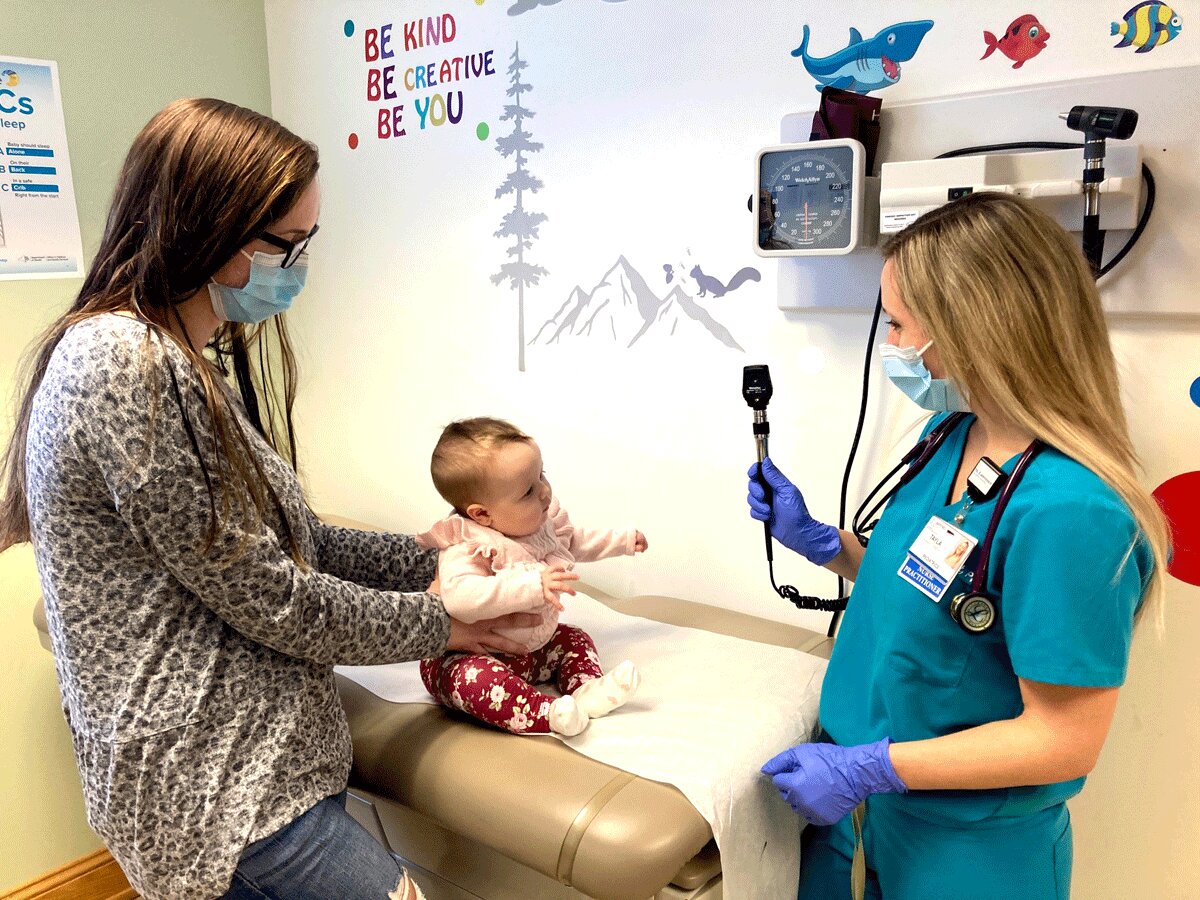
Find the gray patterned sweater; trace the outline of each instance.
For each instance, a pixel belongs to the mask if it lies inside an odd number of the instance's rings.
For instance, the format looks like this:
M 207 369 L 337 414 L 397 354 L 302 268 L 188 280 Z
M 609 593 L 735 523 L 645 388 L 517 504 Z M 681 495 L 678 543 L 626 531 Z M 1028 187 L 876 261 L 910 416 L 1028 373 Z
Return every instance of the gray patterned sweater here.
M 236 399 L 234 403 L 310 567 L 292 561 L 278 516 L 250 532 L 224 527 L 210 553 L 200 553 L 210 514 L 206 484 L 182 420 L 169 366 L 203 452 L 211 453 L 211 429 L 199 377 L 174 343 L 147 339 L 146 327 L 126 317 L 104 314 L 72 327 L 57 348 L 35 399 L 27 446 L 27 487 L 33 537 L 65 714 L 73 739 L 90 822 L 137 889 L 150 900 L 217 896 L 227 891 L 240 851 L 346 785 L 352 755 L 347 723 L 335 689 L 332 665 L 389 663 L 437 655 L 445 650 L 450 621 L 439 599 L 423 592 L 435 573 L 435 552 L 419 550 L 410 536 L 361 532 L 324 525 L 309 513 L 295 474 L 252 429 Z

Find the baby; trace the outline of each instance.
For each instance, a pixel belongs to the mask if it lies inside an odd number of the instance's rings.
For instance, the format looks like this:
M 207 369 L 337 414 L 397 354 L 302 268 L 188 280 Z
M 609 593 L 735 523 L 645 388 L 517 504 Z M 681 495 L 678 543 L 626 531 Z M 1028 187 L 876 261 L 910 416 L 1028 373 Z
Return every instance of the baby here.
M 582 732 L 592 718 L 604 716 L 627 701 L 639 686 L 640 675 L 628 659 L 604 675 L 591 638 L 581 629 L 558 623 L 562 593 L 573 594 L 574 563 L 645 551 L 648 543 L 639 530 L 588 530 L 575 527 L 554 497 L 543 470 L 540 449 L 532 439 L 507 422 L 489 417 L 452 422 L 443 432 L 432 455 L 431 472 L 437 491 L 455 508 L 453 513 L 416 538 L 420 546 L 439 549 L 438 576 L 441 596 L 450 615 L 468 623 L 518 611 L 540 613 L 541 621 L 534 626 L 513 629 L 503 633 L 528 648 L 523 655 L 482 655 L 450 653 L 420 662 L 424 685 L 440 703 L 516 734 L 555 732 L 568 737 Z M 537 690 L 533 685 L 554 681 L 563 696 L 556 698 Z

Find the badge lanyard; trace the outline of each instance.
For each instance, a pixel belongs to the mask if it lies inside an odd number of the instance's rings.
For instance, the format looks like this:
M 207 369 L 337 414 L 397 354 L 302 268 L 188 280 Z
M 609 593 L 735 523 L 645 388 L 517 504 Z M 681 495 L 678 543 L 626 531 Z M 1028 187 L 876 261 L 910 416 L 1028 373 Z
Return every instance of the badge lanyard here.
M 959 594 L 950 601 L 949 610 L 952 619 L 969 633 L 980 634 L 990 630 L 997 618 L 996 602 L 986 591 L 991 549 L 1001 517 L 1024 473 L 1032 461 L 1046 446 L 1036 439 L 1023 453 L 1004 485 L 991 516 L 972 578 L 970 590 Z
M 968 632 L 974 634 L 984 633 L 994 625 L 997 617 L 996 602 L 986 591 L 991 548 L 1002 514 L 1030 463 L 1046 446 L 1036 439 L 1023 453 L 1008 478 L 993 464 L 975 468 L 969 480 L 968 499 L 955 517 L 955 524 L 961 524 L 970 508 L 990 495 L 992 486 L 1003 477 L 1004 482 L 988 525 L 972 579 L 970 590 L 956 595 L 949 603 L 950 617 Z M 967 417 L 967 413 L 955 412 L 937 425 L 916 445 L 905 456 L 864 499 L 853 519 L 852 531 L 864 548 L 879 519 L 879 512 L 898 490 L 917 476 L 957 426 Z M 903 466 L 909 466 L 897 483 L 876 499 Z

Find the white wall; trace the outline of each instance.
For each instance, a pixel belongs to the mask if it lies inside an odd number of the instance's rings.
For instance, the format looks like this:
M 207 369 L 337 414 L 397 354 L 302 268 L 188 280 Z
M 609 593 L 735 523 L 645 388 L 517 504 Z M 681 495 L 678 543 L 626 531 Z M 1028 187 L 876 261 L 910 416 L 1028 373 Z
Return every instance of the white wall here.
M 900 20 L 932 18 L 936 24 L 883 102 L 1200 62 L 1198 5 L 1176 3 L 1185 30 L 1178 39 L 1147 54 L 1112 49 L 1108 23 L 1125 9 L 1046 0 L 1036 10 L 1052 37 L 1045 51 L 1016 71 L 999 53 L 981 62 L 983 29 L 998 32 L 1027 9 L 1023 4 L 879 2 L 828 4 L 569 0 L 511 16 L 511 1 L 317 4 L 266 0 L 274 113 L 321 147 L 324 203 L 309 286 L 290 318 L 301 345 L 300 449 L 315 506 L 399 529 L 420 530 L 445 511 L 427 477 L 428 455 L 441 427 L 453 418 L 484 413 L 509 417 L 540 441 L 555 490 L 580 523 L 637 523 L 652 543 L 647 556 L 589 566 L 584 576 L 612 591 L 672 594 L 823 629 L 826 617 L 796 614 L 768 590 L 759 528 L 745 516 L 745 470 L 753 458 L 748 411 L 738 393 L 742 365 L 767 361 L 774 379 L 772 455 L 802 485 L 816 514 L 831 519 L 854 418 L 867 315 L 858 313 L 779 313 L 775 264 L 752 255 L 747 201 L 756 149 L 777 141 L 781 116 L 816 104 L 812 81 L 789 53 L 810 23 L 815 55 L 845 47 L 848 25 L 868 36 Z M 1197 683 L 1195 587 L 1172 583 L 1166 640 L 1139 634 L 1132 671 L 1100 769 L 1076 804 L 1076 897 L 1187 896 L 1200 878 L 1194 847 L 1200 807 L 1200 775 L 1185 754 L 1200 734 L 1191 688 Z M 596 336 L 526 347 L 526 371 L 518 372 L 515 293 L 488 280 L 504 261 L 506 243 L 492 235 L 513 203 L 494 194 L 512 166 L 495 151 L 510 52 L 520 41 L 532 137 L 545 145 L 528 163 L 545 185 L 525 205 L 549 216 L 528 255 L 550 271 L 526 295 L 527 337 L 557 312 L 578 285 L 590 291 L 622 254 L 661 299 L 669 292 L 662 265 L 694 262 L 724 282 L 745 266 L 759 270 L 761 281 L 698 302 L 744 350 L 733 350 L 685 317 L 673 335 L 657 328 L 630 349 Z M 1125 373 L 1129 412 L 1152 486 L 1192 467 L 1200 416 L 1186 392 L 1200 370 L 1194 320 L 1116 322 L 1113 338 Z M 376 104 L 367 102 L 362 30 L 394 21 L 393 46 L 402 51 L 404 17 L 452 13 L 458 32 L 452 44 L 396 55 L 397 85 L 410 64 L 492 49 L 498 74 L 451 86 L 464 92 L 462 123 L 420 130 L 413 95 L 402 91 L 406 137 L 381 142 L 373 136 Z M 863 469 L 877 470 L 910 409 L 891 395 L 873 403 Z M 778 575 L 805 590 L 831 592 L 833 578 L 784 554 Z M 1194 280 L 1200 273 L 1176 271 L 1167 260 L 1153 267 L 1154 277 Z M 1154 227 L 1193 235 L 1194 223 L 1156 223 Z M 490 140 L 475 137 L 479 121 L 490 125 Z M 1044 139 L 1071 140 L 1065 126 Z

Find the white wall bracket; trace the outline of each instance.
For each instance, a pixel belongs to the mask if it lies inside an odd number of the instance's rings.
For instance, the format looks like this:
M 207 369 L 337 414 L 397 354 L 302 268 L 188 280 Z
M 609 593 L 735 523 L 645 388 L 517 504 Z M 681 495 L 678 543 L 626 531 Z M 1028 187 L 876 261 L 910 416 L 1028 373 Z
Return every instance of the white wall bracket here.
M 965 194 L 982 191 L 995 191 L 1027 198 L 1058 221 L 1067 231 L 1081 231 L 1084 210 L 1081 151 L 1065 150 L 1011 152 L 903 162 L 886 162 L 882 165 L 880 197 L 880 232 L 885 235 L 899 231 L 920 215 Z M 1101 184 L 1101 228 L 1107 230 L 1135 228 L 1142 196 L 1141 144 L 1109 141 L 1105 161 L 1106 178 Z
M 1197 142 L 1200 138 L 1200 104 L 1195 104 L 1191 86 L 1200 83 L 1200 65 L 1040 84 L 1026 87 L 891 104 L 885 101 L 881 118 L 881 229 L 885 234 L 906 224 L 904 219 L 941 203 L 949 187 L 999 190 L 1030 197 L 1070 231 L 1080 231 L 1082 220 L 1082 149 L 1005 153 L 935 160 L 939 154 L 964 147 L 1024 141 L 1082 142 L 1082 135 L 1068 129 L 1058 115 L 1076 105 L 1123 106 L 1139 112 L 1139 126 L 1131 141 L 1108 140 L 1105 165 L 1107 180 L 1102 187 L 1101 225 L 1107 232 L 1106 259 L 1121 247 L 1134 227 L 1144 195 L 1139 173 L 1143 158 L 1155 177 L 1158 190 L 1153 218 L 1134 251 L 1099 284 L 1106 309 L 1113 314 L 1200 316 L 1200 301 L 1183 279 L 1164 277 L 1163 265 L 1186 272 L 1200 270 L 1200 241 L 1191 240 L 1191 224 L 1200 221 L 1200 167 L 1195 164 Z M 784 309 L 870 310 L 875 305 L 882 262 L 876 253 L 856 253 L 844 258 L 781 258 L 778 306 Z M 781 122 L 782 143 L 808 140 L 812 111 L 788 114 Z

